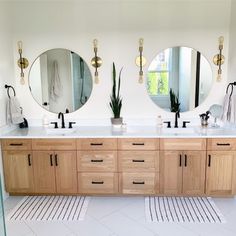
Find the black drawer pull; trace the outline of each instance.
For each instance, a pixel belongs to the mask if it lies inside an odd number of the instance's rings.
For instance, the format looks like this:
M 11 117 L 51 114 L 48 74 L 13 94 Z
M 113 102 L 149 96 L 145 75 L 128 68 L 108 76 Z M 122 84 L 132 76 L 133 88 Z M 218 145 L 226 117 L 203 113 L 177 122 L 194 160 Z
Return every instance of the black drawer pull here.
M 90 143 L 91 146 L 102 146 L 104 144 L 102 143 Z
M 187 167 L 187 155 L 185 155 L 185 167 Z
M 208 167 L 212 166 L 211 165 L 211 155 L 208 155 Z
M 55 165 L 58 166 L 58 156 L 59 155 L 55 154 Z
M 32 165 L 31 162 L 31 156 L 32 155 L 28 154 L 28 165 L 31 166 Z
M 93 181 L 90 183 L 95 184 L 104 184 L 104 181 Z
M 230 146 L 230 143 L 217 143 L 217 146 Z
M 11 143 L 10 146 L 23 146 L 23 143 Z
M 181 168 L 182 164 L 182 155 L 179 155 L 179 165 Z
M 132 145 L 137 146 L 144 146 L 146 144 L 144 143 L 132 143 Z
M 50 165 L 53 166 L 53 159 L 52 161 L 53 156 L 54 155 L 50 154 Z
M 145 181 L 137 182 L 138 181 L 133 181 L 133 184 L 136 185 L 144 185 L 145 183 Z
M 144 160 L 132 160 L 132 162 L 140 163 L 144 163 L 146 161 Z
M 97 160 L 93 160 L 92 158 L 91 162 L 99 163 L 98 162 L 100 163 L 103 162 L 103 159 Z

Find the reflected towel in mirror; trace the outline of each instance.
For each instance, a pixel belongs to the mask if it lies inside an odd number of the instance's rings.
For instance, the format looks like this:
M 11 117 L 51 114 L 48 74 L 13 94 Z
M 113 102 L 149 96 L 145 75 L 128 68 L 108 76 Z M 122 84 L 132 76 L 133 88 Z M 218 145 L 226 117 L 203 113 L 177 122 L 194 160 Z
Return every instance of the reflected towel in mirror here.
M 55 101 L 58 100 L 56 99 L 62 95 L 62 89 L 61 80 L 59 74 L 58 63 L 55 59 L 55 61 L 53 61 L 53 73 L 51 81 L 50 94 L 51 99 Z

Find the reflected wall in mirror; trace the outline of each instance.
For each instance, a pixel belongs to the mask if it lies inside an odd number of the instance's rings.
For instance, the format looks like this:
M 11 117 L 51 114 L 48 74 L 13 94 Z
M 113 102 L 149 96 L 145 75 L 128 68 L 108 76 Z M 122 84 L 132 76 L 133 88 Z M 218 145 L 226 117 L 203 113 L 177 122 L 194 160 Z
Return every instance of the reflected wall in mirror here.
M 202 103 L 208 95 L 212 86 L 212 70 L 210 65 L 206 58 L 199 52 L 191 48 L 185 47 L 172 47 L 160 52 L 152 61 L 148 69 L 147 80 L 147 90 L 150 97 L 155 104 L 167 111 L 171 111 L 170 102 L 170 96 L 169 94 L 171 88 L 177 97 L 178 97 L 180 105 L 180 112 L 191 111 Z
M 88 66 L 84 60 L 77 54 L 67 49 L 51 49 L 41 54 L 34 62 L 31 67 L 29 74 L 29 87 L 33 97 L 42 107 L 51 112 L 57 113 L 61 112 L 66 113 L 75 111 L 83 106 L 89 98 L 91 93 L 93 84 L 92 80 L 92 76 Z

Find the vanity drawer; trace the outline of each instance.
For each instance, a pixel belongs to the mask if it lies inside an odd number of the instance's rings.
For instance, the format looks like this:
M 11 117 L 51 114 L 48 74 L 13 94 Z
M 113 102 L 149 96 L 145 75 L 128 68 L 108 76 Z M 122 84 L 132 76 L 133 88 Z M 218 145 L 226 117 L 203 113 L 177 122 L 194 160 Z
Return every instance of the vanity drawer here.
M 156 191 L 156 186 L 157 180 L 155 173 L 122 173 L 120 175 L 121 193 L 126 194 L 154 194 Z
M 56 150 L 76 150 L 76 140 L 74 139 L 33 139 L 32 142 L 32 149 L 35 150 L 51 150 L 55 151 Z
M 221 151 L 230 150 L 228 151 L 232 150 L 236 150 L 236 139 L 232 138 L 213 138 L 211 139 L 207 139 L 207 150 L 216 150 L 220 151 L 223 150 Z
M 108 172 L 113 172 L 117 171 L 117 152 L 115 151 L 78 151 L 77 154 L 78 171 L 99 172 L 97 171 Z
M 103 194 L 112 193 L 117 193 L 118 191 L 118 177 L 117 173 L 79 173 L 78 176 L 79 189 L 79 193 L 85 193 L 92 194 L 99 193 Z
M 155 171 L 159 172 L 159 153 L 156 151 L 119 151 L 118 153 L 119 167 L 119 171 L 130 172 L 136 172 L 140 171 L 145 172 L 155 172 Z
M 109 138 L 88 138 L 84 139 L 77 139 L 77 149 L 80 150 L 116 150 L 117 148 L 117 139 Z
M 2 146 L 3 150 L 31 150 L 32 143 L 31 139 L 5 139 L 3 140 L 2 141 Z
M 158 150 L 159 148 L 159 139 L 145 138 L 126 138 L 122 139 L 118 139 L 118 149 L 121 150 Z
M 206 150 L 206 139 L 196 138 L 181 138 L 177 139 L 169 138 L 164 138 L 160 140 L 160 150 Z

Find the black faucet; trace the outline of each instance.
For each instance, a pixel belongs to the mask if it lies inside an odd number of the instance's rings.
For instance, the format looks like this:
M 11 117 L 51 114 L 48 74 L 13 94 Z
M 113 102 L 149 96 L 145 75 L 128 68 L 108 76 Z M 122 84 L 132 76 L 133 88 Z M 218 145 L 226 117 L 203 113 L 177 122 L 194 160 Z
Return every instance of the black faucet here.
M 179 110 L 175 112 L 175 123 L 174 128 L 178 128 L 178 118 L 180 118 L 180 114 Z
M 61 121 L 61 128 L 65 128 L 64 114 L 61 112 L 58 114 L 58 119 L 62 118 Z

